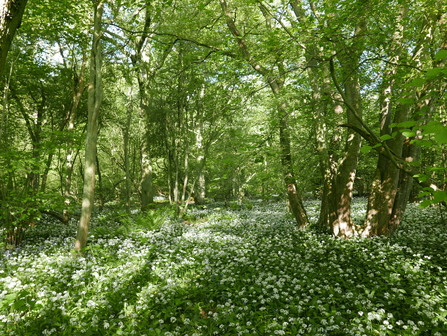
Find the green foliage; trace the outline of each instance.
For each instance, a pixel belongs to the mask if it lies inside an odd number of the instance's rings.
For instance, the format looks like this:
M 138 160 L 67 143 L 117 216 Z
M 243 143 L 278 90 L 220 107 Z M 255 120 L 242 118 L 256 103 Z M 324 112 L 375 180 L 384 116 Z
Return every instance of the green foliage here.
M 133 210 L 134 214 L 129 215 L 126 210 L 116 206 L 108 206 L 105 210 L 98 215 L 93 221 L 92 226 L 92 235 L 96 237 L 107 237 L 130 236 L 139 231 L 146 232 L 160 229 L 165 221 L 174 217 L 174 210 L 167 208 L 155 209 L 151 209 L 144 212 Z
M 164 222 L 169 219 L 173 217 L 174 214 L 172 210 L 166 209 L 158 209 L 156 210 L 148 210 L 145 212 L 134 215 L 133 219 L 134 227 L 139 230 L 148 231 L 160 229 Z

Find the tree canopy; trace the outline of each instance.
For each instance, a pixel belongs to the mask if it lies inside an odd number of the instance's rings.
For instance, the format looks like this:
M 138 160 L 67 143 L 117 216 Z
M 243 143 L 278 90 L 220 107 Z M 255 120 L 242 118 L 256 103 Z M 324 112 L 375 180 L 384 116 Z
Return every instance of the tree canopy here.
M 445 99 L 447 68 L 446 4 L 439 0 L 403 2 L 395 1 L 262 1 L 258 0 L 174 1 L 61 1 L 29 0 L 1 75 L 2 96 L 0 127 L 0 197 L 4 239 L 17 244 L 31 223 L 43 213 L 49 213 L 66 223 L 82 205 L 77 248 L 86 247 L 89 217 L 95 203 L 101 208 L 107 202 L 120 201 L 129 209 L 137 202 L 143 210 L 149 209 L 157 198 L 167 198 L 181 214 L 193 201 L 197 206 L 211 199 L 241 202 L 248 197 L 285 199 L 299 227 L 311 227 L 340 237 L 390 235 L 399 227 L 408 200 L 420 200 L 423 206 L 447 202 L 446 148 L 447 138 Z M 350 216 L 353 195 L 368 196 L 368 208 L 363 225 L 356 225 Z M 310 220 L 302 203 L 307 198 L 319 198 L 322 204 L 318 220 Z M 9 28 L 3 23 L 0 30 L 5 35 Z

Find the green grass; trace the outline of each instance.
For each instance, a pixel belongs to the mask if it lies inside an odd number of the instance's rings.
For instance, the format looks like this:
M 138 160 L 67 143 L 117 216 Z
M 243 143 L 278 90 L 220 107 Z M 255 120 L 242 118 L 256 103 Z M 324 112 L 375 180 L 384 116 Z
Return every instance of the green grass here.
M 18 249 L 6 251 L 0 260 L 0 335 L 230 335 L 447 335 L 447 227 L 441 223 L 438 210 L 431 208 L 422 210 L 410 204 L 402 227 L 391 240 L 382 238 L 342 240 L 297 229 L 295 224 L 285 212 L 285 205 L 277 203 L 254 204 L 250 207 L 190 209 L 187 221 L 175 219 L 169 211 L 127 215 L 112 209 L 94 218 L 91 227 L 92 234 L 85 257 L 74 258 L 71 253 L 77 222 L 64 226 L 46 219 L 30 230 L 26 243 Z M 318 203 L 307 203 L 310 219 L 318 216 Z M 364 208 L 359 201 L 354 207 L 359 219 Z

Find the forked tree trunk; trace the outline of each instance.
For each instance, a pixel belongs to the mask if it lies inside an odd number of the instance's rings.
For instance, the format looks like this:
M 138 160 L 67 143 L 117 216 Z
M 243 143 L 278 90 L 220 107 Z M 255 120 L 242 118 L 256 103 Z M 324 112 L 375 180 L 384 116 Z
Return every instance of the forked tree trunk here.
M 329 155 L 329 148 L 327 139 L 326 114 L 328 101 L 324 98 L 330 94 L 329 81 L 329 71 L 326 63 L 318 64 L 318 60 L 323 59 L 325 54 L 316 41 L 308 39 L 306 45 L 309 81 L 312 89 L 312 98 L 314 110 L 315 136 L 323 184 L 322 197 L 322 204 L 317 228 L 322 231 L 331 230 L 334 235 L 345 237 L 349 237 L 354 234 L 354 230 L 351 215 L 351 200 L 361 140 L 360 136 L 351 130 L 347 132 L 345 145 L 344 156 L 339 163 Z M 358 77 L 358 66 L 363 48 L 362 34 L 366 29 L 365 19 L 362 19 L 357 26 L 353 39 L 354 43 L 351 47 L 339 42 L 338 47 L 342 50 L 338 54 L 344 82 L 344 99 L 358 110 L 358 116 L 361 117 L 361 101 Z M 295 0 L 290 2 L 296 18 L 302 22 L 309 21 L 300 1 Z M 351 111 L 346 109 L 348 123 L 359 125 L 359 121 Z M 313 36 L 312 32 L 308 32 L 308 36 Z
M 387 158 L 380 154 L 370 193 L 365 224 L 364 236 L 390 236 L 398 227 L 401 221 L 412 189 L 413 179 L 411 175 L 398 168 Z M 405 161 L 410 162 L 419 159 L 420 147 L 411 143 L 409 138 L 405 139 L 397 127 L 390 129 L 391 120 L 396 124 L 406 121 L 413 117 L 414 121 L 422 108 L 426 109 L 423 117 L 418 120 L 418 125 L 422 126 L 429 121 L 437 105 L 438 98 L 428 92 L 443 91 L 444 83 L 433 83 L 426 87 L 419 93 L 419 97 L 427 97 L 420 100 L 416 107 L 409 105 L 399 105 L 394 110 L 394 118 L 390 117 L 392 113 L 391 97 L 395 86 L 399 84 L 395 78 L 396 72 L 395 67 L 390 67 L 385 73 L 384 86 L 381 96 L 381 135 L 390 134 L 395 131 L 398 135 L 387 141 L 390 150 Z M 399 63 L 399 58 L 402 53 L 402 32 L 404 28 L 401 23 L 405 15 L 407 9 L 403 8 L 398 18 L 398 24 L 392 40 L 392 50 L 393 55 L 390 61 L 395 64 Z M 429 32 L 432 25 L 427 24 L 424 28 L 429 30 L 422 33 L 419 47 L 414 50 L 422 50 L 424 46 L 432 43 L 432 36 Z M 422 57 L 427 57 L 428 49 L 419 55 L 412 58 L 420 62 Z M 445 44 L 440 47 L 445 49 Z
M 98 123 L 99 113 L 103 95 L 102 88 L 102 75 L 101 70 L 102 66 L 101 49 L 101 36 L 102 32 L 101 27 L 102 17 L 105 0 L 94 1 L 94 25 L 93 38 L 90 63 L 90 80 L 88 90 L 88 115 L 87 134 L 85 156 L 84 183 L 81 216 L 79 224 L 75 246 L 75 250 L 80 252 L 86 247 L 88 235 L 88 231 L 94 203 L 95 180 L 96 170 L 97 142 L 98 132 Z
M 295 175 L 293 171 L 293 164 L 291 152 L 291 145 L 289 127 L 287 120 L 288 116 L 286 109 L 286 105 L 283 101 L 277 104 L 277 118 L 279 126 L 281 155 L 281 162 L 283 170 L 284 184 L 285 182 L 290 207 L 299 227 L 303 227 L 308 225 L 308 219 L 296 181 Z M 232 15 L 225 0 L 220 0 L 222 10 L 222 14 L 226 17 L 226 22 L 230 31 L 235 38 L 242 56 L 245 61 L 258 73 L 266 80 L 276 98 L 280 98 L 282 83 L 280 76 L 272 76 L 272 69 L 269 71 L 256 61 L 252 56 L 245 40 L 242 36 L 236 25 Z

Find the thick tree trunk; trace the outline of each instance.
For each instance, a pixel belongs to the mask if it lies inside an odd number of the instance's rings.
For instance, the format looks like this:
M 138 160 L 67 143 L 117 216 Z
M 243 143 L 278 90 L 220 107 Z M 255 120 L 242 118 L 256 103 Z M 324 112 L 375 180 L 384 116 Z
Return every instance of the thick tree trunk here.
M 411 192 L 413 180 L 412 175 L 402 169 L 398 168 L 394 162 L 380 154 L 378 161 L 375 178 L 371 187 L 365 224 L 364 236 L 384 235 L 389 236 L 397 229 L 402 219 Z M 409 162 L 419 159 L 420 147 L 410 143 L 410 139 L 404 140 L 397 127 L 390 130 L 392 109 L 391 100 L 393 89 L 397 85 L 396 70 L 393 65 L 385 72 L 384 87 L 381 94 L 381 136 L 395 131 L 399 134 L 386 142 L 389 148 L 397 157 L 402 157 L 404 162 Z M 442 83 L 439 88 L 425 87 L 419 95 L 421 97 L 430 97 L 421 100 L 415 110 L 412 105 L 399 105 L 394 110 L 394 116 L 393 123 L 399 123 L 409 120 L 412 115 L 416 116 L 422 107 L 428 108 L 423 117 L 419 121 L 419 127 L 429 121 L 437 103 L 436 95 L 427 95 L 427 92 L 442 91 Z M 390 64 L 397 64 L 403 51 L 401 42 L 403 27 L 401 23 L 405 15 L 407 9 L 403 8 L 398 18 L 398 25 L 392 40 L 392 56 Z M 432 35 L 425 32 L 416 50 L 420 50 Z M 412 57 L 417 61 L 425 55 Z M 430 29 L 430 25 L 426 25 L 426 29 Z
M 327 103 L 323 96 L 329 96 L 329 72 L 325 63 L 318 64 L 324 53 L 320 46 L 313 40 L 309 39 L 306 44 L 309 80 L 312 90 L 312 98 L 314 109 L 315 137 L 319 158 L 320 168 L 323 182 L 322 203 L 318 224 L 318 229 L 323 231 L 330 230 L 337 236 L 349 237 L 354 234 L 354 230 L 351 215 L 351 200 L 361 140 L 360 136 L 351 130 L 347 133 L 345 145 L 345 155 L 339 164 L 330 156 L 327 140 L 326 117 Z M 361 21 L 356 28 L 352 46 L 347 46 L 340 42 L 339 46 L 342 51 L 338 53 L 344 81 L 344 99 L 358 110 L 358 117 L 361 117 L 360 90 L 357 72 L 357 68 L 362 50 L 363 44 L 361 36 L 366 29 L 365 22 Z M 308 19 L 301 2 L 295 0 L 290 2 L 296 18 L 305 23 Z M 359 125 L 359 121 L 351 111 L 347 109 L 347 121 Z M 310 31 L 308 36 L 314 36 Z
M 6 61 L 8 52 L 11 44 L 13 40 L 15 34 L 21 23 L 23 14 L 28 0 L 0 0 L 0 77 L 2 76 Z
M 102 82 L 101 35 L 101 26 L 102 16 L 105 0 L 94 1 L 94 26 L 90 65 L 90 80 L 88 90 L 88 115 L 87 134 L 85 156 L 84 183 L 81 217 L 78 228 L 75 249 L 80 253 L 86 246 L 87 242 L 89 225 L 92 213 L 94 202 L 95 179 L 96 171 L 97 139 L 98 135 L 98 123 L 99 113 L 103 95 L 102 88 Z
M 312 104 L 314 113 L 313 117 L 315 128 L 315 139 L 319 160 L 320 171 L 322 179 L 322 185 L 321 204 L 319 217 L 317 225 L 317 230 L 323 232 L 327 232 L 332 230 L 332 224 L 336 221 L 337 215 L 334 209 L 336 209 L 336 204 L 334 204 L 334 187 L 335 165 L 329 153 L 329 149 L 326 120 L 330 96 L 328 85 L 329 75 L 326 64 L 318 64 L 316 60 L 318 53 L 314 45 L 309 45 L 308 50 L 309 54 L 307 58 L 308 64 L 308 73 L 312 91 Z
M 345 146 L 345 155 L 341 163 L 338 168 L 334 186 L 334 192 L 335 202 L 330 203 L 337 206 L 331 212 L 337 212 L 337 219 L 332 225 L 332 230 L 334 235 L 344 237 L 350 237 L 354 235 L 355 231 L 352 220 L 351 213 L 351 208 L 352 194 L 355 178 L 361 141 L 361 137 L 355 131 L 348 130 Z M 351 74 L 345 79 L 345 96 L 348 103 L 355 107 L 359 117 L 361 117 L 361 106 L 360 87 L 358 82 L 357 73 L 355 67 L 347 66 L 345 70 L 351 69 Z M 348 108 L 347 115 L 348 123 L 358 126 L 360 126 L 359 121 Z

